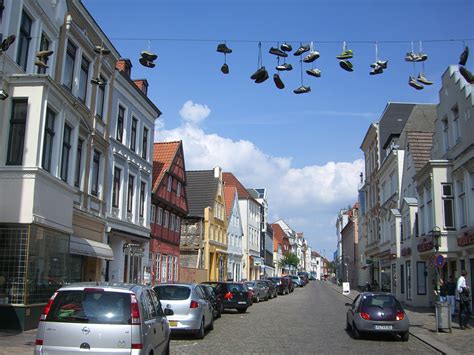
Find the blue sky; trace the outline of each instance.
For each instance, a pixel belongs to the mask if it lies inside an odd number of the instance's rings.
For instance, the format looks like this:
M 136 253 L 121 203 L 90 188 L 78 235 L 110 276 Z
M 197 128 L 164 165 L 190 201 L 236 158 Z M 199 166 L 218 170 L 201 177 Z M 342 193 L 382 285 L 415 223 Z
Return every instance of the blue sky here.
M 439 79 L 449 64 L 457 64 L 464 43 L 452 39 L 474 39 L 472 23 L 474 2 L 469 0 L 333 1 L 256 1 L 166 0 L 160 1 L 82 0 L 122 56 L 133 60 L 132 78 L 147 78 L 150 84 L 149 95 L 163 113 L 155 131 L 155 140 L 183 139 L 187 170 L 210 169 L 217 165 L 233 173 L 248 187 L 268 187 L 270 222 L 283 217 L 297 232 L 303 232 L 313 248 L 331 258 L 336 245 L 335 220 L 338 210 L 356 202 L 359 174 L 363 169 L 363 155 L 359 147 L 370 123 L 378 120 L 388 102 L 409 102 L 438 103 Z M 311 93 L 296 96 L 292 91 L 301 84 L 299 58 L 290 54 L 287 59 L 294 67 L 293 71 L 280 73 L 286 87 L 283 91 L 276 88 L 272 79 L 277 60 L 267 52 L 271 46 L 288 40 L 295 49 L 302 43 L 313 42 L 321 57 L 312 64 L 322 71 L 321 79 L 303 75 L 304 85 L 311 85 Z M 414 50 L 419 51 L 419 39 L 429 58 L 424 64 L 424 72 L 435 84 L 418 92 L 408 85 L 408 77 L 423 70 L 422 65 L 405 62 L 404 58 L 414 40 Z M 255 84 L 249 77 L 257 68 L 258 41 L 262 41 L 262 58 L 271 78 L 262 84 Z M 341 70 L 335 57 L 341 51 L 343 40 L 354 52 L 354 73 Z M 144 68 L 138 63 L 139 52 L 149 48 L 159 56 L 154 69 Z M 381 75 L 369 76 L 370 65 L 374 60 L 377 40 L 379 59 L 389 60 L 388 69 Z M 217 44 L 225 40 L 234 52 L 226 57 L 231 73 L 225 76 L 219 71 L 225 57 L 216 51 Z M 473 40 L 464 42 L 473 49 Z M 304 64 L 304 69 L 310 68 L 311 64 Z M 472 57 L 468 64 L 472 70 Z

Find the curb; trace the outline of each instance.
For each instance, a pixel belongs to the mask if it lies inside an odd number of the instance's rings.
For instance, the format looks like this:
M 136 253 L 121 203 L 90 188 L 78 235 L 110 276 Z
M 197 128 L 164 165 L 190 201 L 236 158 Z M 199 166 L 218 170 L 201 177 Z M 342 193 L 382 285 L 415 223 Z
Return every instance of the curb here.
M 433 338 L 422 334 L 415 334 L 418 332 L 414 332 L 411 326 L 409 331 L 410 335 L 411 335 L 430 347 L 439 352 L 443 354 L 450 354 L 456 355 L 460 353 L 441 342 L 440 342 Z M 329 287 L 343 296 L 353 301 L 355 299 L 349 295 L 345 295 L 340 291 L 338 286 L 334 285 L 331 283 L 326 282 L 325 285 Z

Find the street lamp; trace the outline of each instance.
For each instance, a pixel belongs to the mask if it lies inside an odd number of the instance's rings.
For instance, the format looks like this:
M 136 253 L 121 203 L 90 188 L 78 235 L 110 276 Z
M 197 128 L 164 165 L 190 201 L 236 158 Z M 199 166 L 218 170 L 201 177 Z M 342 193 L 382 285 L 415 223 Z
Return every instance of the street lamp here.
M 441 230 L 439 227 L 436 226 L 432 229 L 431 234 L 433 238 L 434 248 L 436 252 L 439 250 L 440 246 Z

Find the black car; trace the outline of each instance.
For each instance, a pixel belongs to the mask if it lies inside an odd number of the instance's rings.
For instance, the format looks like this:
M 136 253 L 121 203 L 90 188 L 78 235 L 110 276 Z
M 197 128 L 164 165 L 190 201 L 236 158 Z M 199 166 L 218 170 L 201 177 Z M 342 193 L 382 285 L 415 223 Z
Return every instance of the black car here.
M 211 303 L 213 307 L 213 314 L 215 319 L 220 318 L 223 310 L 223 302 L 222 297 L 221 295 L 217 295 L 214 289 L 211 285 L 207 284 L 201 284 L 200 286 L 204 293 L 205 293 L 206 297 Z
M 252 294 L 243 283 L 237 282 L 214 282 L 210 281 L 204 283 L 212 286 L 217 296 L 217 297 L 221 297 L 224 309 L 236 309 L 240 313 L 245 313 L 247 309 L 251 304 L 252 298 Z
M 289 283 L 287 278 L 279 277 L 270 277 L 269 280 L 273 282 L 274 282 L 275 286 L 276 286 L 278 294 L 283 295 L 287 294 L 290 292 L 289 287 Z

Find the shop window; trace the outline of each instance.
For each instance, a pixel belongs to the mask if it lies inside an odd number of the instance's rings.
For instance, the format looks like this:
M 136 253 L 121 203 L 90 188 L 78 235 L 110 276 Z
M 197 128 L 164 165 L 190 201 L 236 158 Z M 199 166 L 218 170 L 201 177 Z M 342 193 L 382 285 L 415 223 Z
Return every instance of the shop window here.
M 425 262 L 421 261 L 417 261 L 417 294 L 420 295 L 426 295 L 426 267 Z

